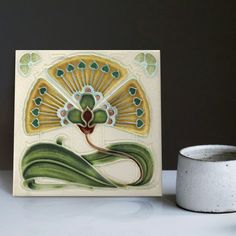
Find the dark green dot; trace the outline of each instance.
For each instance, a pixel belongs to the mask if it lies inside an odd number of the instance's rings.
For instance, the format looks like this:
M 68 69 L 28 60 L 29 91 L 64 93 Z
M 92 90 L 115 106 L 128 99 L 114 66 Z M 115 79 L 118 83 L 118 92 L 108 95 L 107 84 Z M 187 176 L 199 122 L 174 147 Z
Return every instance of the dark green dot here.
M 113 71 L 112 74 L 113 77 L 117 79 L 118 78 L 120 77 L 120 73 L 117 71 Z
M 39 111 L 41 111 L 37 108 L 35 108 L 31 111 L 33 115 L 37 117 L 39 115 Z
M 39 120 L 37 118 L 32 121 L 32 125 L 36 128 L 40 127 L 39 126 Z
M 136 91 L 137 89 L 133 87 L 130 87 L 129 90 L 129 92 L 132 96 L 136 94 Z
M 109 71 L 109 66 L 108 65 L 104 65 L 101 69 L 103 73 L 108 73 Z
M 81 69 L 85 69 L 86 68 L 86 64 L 82 61 L 78 64 L 78 68 Z
M 133 98 L 135 99 L 133 101 L 136 106 L 139 106 L 141 102 L 141 99 L 137 98 Z
M 40 106 L 42 102 L 42 98 L 38 97 L 39 98 L 34 99 L 35 104 L 38 106 Z
M 137 127 L 140 128 L 144 125 L 144 122 L 140 119 L 139 118 L 136 122 Z
M 40 95 L 43 95 L 47 92 L 47 88 L 45 87 L 41 87 L 39 90 Z
M 93 62 L 90 66 L 91 69 L 96 70 L 98 69 L 98 64 L 95 62 Z
M 70 64 L 68 64 L 67 69 L 68 72 L 70 72 L 74 71 L 74 65 Z
M 139 118 L 140 117 L 142 116 L 144 112 L 143 109 L 139 108 L 136 110 L 136 113 Z
M 57 69 L 57 74 L 56 72 L 57 77 L 62 77 L 64 75 L 64 71 L 60 69 Z

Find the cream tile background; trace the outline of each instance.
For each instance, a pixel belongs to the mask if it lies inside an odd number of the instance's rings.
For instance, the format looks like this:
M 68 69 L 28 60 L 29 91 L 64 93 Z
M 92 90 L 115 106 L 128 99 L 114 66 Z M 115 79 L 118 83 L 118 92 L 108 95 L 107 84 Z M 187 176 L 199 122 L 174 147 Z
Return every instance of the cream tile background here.
M 40 62 L 33 66 L 29 76 L 22 76 L 19 70 L 18 65 L 19 58 L 27 51 L 16 50 L 15 83 L 15 113 L 14 146 L 14 179 L 13 194 L 17 196 L 161 196 L 161 111 L 160 88 L 160 51 L 156 50 L 147 50 L 156 57 L 158 66 L 157 72 L 151 77 L 147 76 L 143 68 L 134 61 L 134 57 L 140 52 L 146 51 L 133 50 L 123 51 L 118 50 L 100 51 L 91 51 L 68 50 L 64 51 L 36 50 L 32 51 L 39 54 L 41 58 Z M 32 87 L 38 78 L 42 78 L 49 79 L 45 69 L 60 59 L 79 54 L 94 54 L 107 57 L 117 61 L 129 70 L 129 78 L 138 78 L 143 87 L 149 102 L 150 102 L 151 120 L 150 134 L 146 137 L 142 137 L 121 131 L 114 128 L 102 126 L 96 127 L 91 137 L 92 141 L 99 146 L 105 146 L 110 143 L 122 141 L 134 141 L 146 145 L 151 149 L 154 160 L 154 176 L 150 184 L 139 187 L 131 187 L 124 189 L 100 189 L 92 190 L 80 187 L 75 187 L 57 190 L 44 190 L 38 191 L 25 189 L 22 185 L 23 179 L 20 172 L 20 163 L 24 153 L 28 147 L 37 142 L 54 142 L 58 136 L 65 136 L 64 146 L 79 154 L 89 153 L 94 151 L 86 142 L 84 136 L 80 130 L 73 127 L 66 127 L 36 135 L 26 135 L 24 128 L 24 109 L 27 98 Z M 131 182 L 137 178 L 139 173 L 137 168 L 133 162 L 128 160 L 117 163 L 110 164 L 103 167 L 99 167 L 99 170 L 109 176 L 124 182 Z

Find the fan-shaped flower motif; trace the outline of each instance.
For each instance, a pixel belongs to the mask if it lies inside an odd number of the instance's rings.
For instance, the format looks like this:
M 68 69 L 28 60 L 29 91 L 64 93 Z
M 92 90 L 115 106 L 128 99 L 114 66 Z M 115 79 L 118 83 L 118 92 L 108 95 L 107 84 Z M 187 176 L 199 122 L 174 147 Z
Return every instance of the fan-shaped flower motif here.
M 79 56 L 66 59 L 54 65 L 47 70 L 51 80 L 39 79 L 33 87 L 28 100 L 26 108 L 26 117 L 25 121 L 26 133 L 31 134 L 41 132 L 69 125 L 77 125 L 83 133 L 88 134 L 92 133 L 97 124 L 102 124 L 124 130 L 125 131 L 140 135 L 145 135 L 149 132 L 150 121 L 149 106 L 144 92 L 138 81 L 134 79 L 129 80 L 127 77 L 127 71 L 117 63 L 101 57 L 93 56 Z

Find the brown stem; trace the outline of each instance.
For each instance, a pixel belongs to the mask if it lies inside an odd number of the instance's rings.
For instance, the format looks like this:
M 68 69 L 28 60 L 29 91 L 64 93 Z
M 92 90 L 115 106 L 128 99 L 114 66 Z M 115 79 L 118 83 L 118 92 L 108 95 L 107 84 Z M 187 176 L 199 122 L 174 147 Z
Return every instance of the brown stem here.
M 107 154 L 110 154 L 122 157 L 123 158 L 127 158 L 132 160 L 138 165 L 140 172 L 140 176 L 138 180 L 134 182 L 136 183 L 140 181 L 143 177 L 143 173 L 142 166 L 136 161 L 134 157 L 124 152 L 117 151 L 104 148 L 99 147 L 92 143 L 89 138 L 89 134 L 87 134 L 85 133 L 86 140 L 90 146 L 99 151 L 100 152 Z

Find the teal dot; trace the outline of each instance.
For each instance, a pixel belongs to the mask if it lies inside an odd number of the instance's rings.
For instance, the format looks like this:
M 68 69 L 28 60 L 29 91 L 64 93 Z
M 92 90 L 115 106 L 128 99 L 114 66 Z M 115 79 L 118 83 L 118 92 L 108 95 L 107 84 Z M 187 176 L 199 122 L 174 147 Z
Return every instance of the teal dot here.
M 139 118 L 140 117 L 144 114 L 144 113 L 143 109 L 139 108 L 136 110 L 136 113 Z
M 39 121 L 37 117 L 36 119 L 35 119 L 32 121 L 32 125 L 33 127 L 38 128 L 39 126 Z
M 139 128 L 143 127 L 144 123 L 141 119 L 138 119 L 136 122 L 136 126 Z
M 41 87 L 39 90 L 40 95 L 43 95 L 47 92 L 47 88 L 45 87 Z
M 70 64 L 68 64 L 67 69 L 68 72 L 73 72 L 75 68 L 74 69 L 74 65 Z
M 141 102 L 141 99 L 137 98 L 133 98 L 135 99 L 133 101 L 136 106 L 139 106 Z
M 38 106 L 40 106 L 42 102 L 42 98 L 38 97 L 34 99 L 35 104 Z
M 57 77 L 62 77 L 64 75 L 64 71 L 60 69 L 57 69 L 57 74 L 56 72 Z
M 78 64 L 78 68 L 82 70 L 86 68 L 86 64 L 82 61 Z
M 40 110 L 37 108 L 35 108 L 31 111 L 33 115 L 37 117 L 39 114 Z
M 95 61 L 92 63 L 91 62 L 90 68 L 93 70 L 97 70 L 99 66 L 98 65 Z
M 116 79 L 118 79 L 120 77 L 120 73 L 117 71 L 113 71 L 112 73 L 112 77 Z
M 130 87 L 129 89 L 129 93 L 133 96 L 137 93 L 136 92 L 137 89 L 133 87 Z
M 108 65 L 104 65 L 101 69 L 102 72 L 104 73 L 108 73 L 109 71 L 110 70 Z

